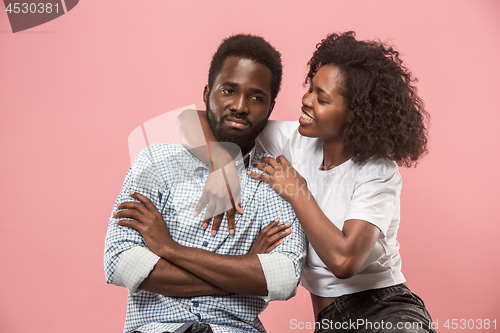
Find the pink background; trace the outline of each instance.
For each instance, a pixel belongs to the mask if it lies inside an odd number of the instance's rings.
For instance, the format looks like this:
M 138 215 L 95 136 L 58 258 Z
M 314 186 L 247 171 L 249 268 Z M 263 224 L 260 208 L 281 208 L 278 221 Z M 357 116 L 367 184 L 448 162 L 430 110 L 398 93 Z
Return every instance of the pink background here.
M 3 5 L 0 11 L 0 182 L 3 193 L 0 202 L 0 333 L 49 332 L 121 332 L 124 323 L 126 306 L 126 289 L 105 285 L 102 260 L 107 221 L 129 165 L 127 138 L 135 127 L 167 111 L 191 104 L 202 106 L 202 96 L 211 56 L 223 37 L 240 32 L 261 34 L 282 52 L 284 64 L 283 86 L 272 119 L 295 120 L 299 115 L 306 64 L 316 44 L 329 32 L 354 29 L 360 38 L 378 38 L 392 42 L 401 52 L 408 66 L 420 79 L 417 86 L 433 119 L 430 134 L 430 153 L 416 169 L 403 169 L 402 223 L 399 235 L 404 273 L 411 288 L 424 299 L 441 332 L 446 319 L 487 319 L 500 321 L 500 274 L 498 265 L 500 225 L 497 211 L 499 195 L 500 53 L 500 2 L 495 0 L 443 1 L 414 0 L 298 1 L 102 1 L 89 0 L 81 2 L 69 13 L 51 22 L 24 32 L 12 34 Z M 313 318 L 308 294 L 301 288 L 296 297 L 287 302 L 273 302 L 261 317 L 269 332 L 293 332 L 289 321 L 310 322 Z

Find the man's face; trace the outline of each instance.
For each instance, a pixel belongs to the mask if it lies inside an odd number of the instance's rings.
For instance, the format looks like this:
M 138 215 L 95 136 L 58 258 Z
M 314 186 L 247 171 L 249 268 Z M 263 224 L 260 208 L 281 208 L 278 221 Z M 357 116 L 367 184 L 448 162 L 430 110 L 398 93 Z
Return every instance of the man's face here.
M 217 76 L 211 90 L 206 85 L 204 93 L 204 100 L 206 105 L 208 121 L 217 140 L 221 142 L 231 142 L 240 146 L 243 154 L 253 147 L 255 139 L 265 126 L 274 104 L 271 100 L 271 70 L 263 65 L 248 59 L 231 56 L 225 59 L 221 71 Z

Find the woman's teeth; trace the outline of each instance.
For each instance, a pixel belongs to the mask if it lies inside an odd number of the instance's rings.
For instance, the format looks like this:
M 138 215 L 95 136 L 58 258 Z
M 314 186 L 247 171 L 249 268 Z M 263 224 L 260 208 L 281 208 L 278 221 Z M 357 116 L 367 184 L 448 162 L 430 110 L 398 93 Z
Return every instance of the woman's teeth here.
M 306 121 L 311 121 L 315 120 L 303 112 L 301 116 L 302 119 Z

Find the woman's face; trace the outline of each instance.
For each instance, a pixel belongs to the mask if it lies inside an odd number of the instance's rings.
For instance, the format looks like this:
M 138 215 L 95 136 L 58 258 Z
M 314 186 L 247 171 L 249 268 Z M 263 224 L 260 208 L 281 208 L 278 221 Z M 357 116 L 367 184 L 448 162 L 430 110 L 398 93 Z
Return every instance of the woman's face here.
M 312 80 L 309 91 L 305 93 L 302 99 L 302 114 L 299 120 L 299 133 L 304 136 L 311 137 L 320 138 L 326 143 L 337 141 L 342 142 L 344 128 L 345 128 L 350 111 L 347 107 L 344 97 L 340 94 L 340 90 L 343 85 L 343 79 L 337 67 L 331 64 L 320 68 Z

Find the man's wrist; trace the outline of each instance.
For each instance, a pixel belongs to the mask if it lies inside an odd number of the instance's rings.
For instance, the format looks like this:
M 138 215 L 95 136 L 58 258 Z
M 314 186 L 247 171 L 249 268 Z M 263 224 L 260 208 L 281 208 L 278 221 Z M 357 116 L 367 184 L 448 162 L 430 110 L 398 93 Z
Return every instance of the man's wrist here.
M 159 254 L 158 252 L 157 255 L 164 259 L 168 261 L 170 261 L 175 257 L 175 253 L 180 250 L 181 246 L 182 248 L 183 246 L 172 240 L 169 244 L 165 244 L 162 248 Z

